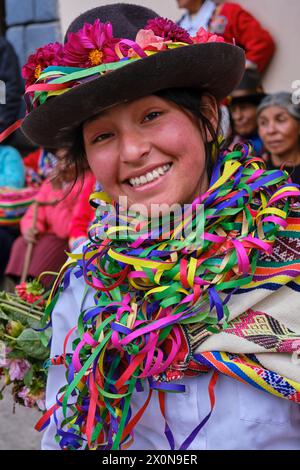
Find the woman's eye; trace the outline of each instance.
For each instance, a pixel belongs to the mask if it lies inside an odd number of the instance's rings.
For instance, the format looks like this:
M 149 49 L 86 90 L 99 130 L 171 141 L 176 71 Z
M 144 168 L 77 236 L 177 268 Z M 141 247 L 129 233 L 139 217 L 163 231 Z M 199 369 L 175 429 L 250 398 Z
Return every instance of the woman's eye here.
M 154 111 L 154 112 L 149 113 L 144 117 L 143 121 L 151 121 L 156 118 L 160 116 L 162 113 L 158 111 Z
M 109 138 L 114 134 L 111 133 L 105 133 L 98 135 L 93 141 L 93 143 L 101 142 L 108 139 Z

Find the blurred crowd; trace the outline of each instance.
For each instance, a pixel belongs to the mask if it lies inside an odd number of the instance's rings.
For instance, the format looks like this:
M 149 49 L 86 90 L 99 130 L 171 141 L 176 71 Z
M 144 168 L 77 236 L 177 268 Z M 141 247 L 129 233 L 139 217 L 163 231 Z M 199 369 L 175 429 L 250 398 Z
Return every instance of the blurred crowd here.
M 66 260 L 69 252 L 88 239 L 88 229 L 94 217 L 94 211 L 89 202 L 89 197 L 97 188 L 97 183 L 91 173 L 87 171 L 83 178 L 77 176 L 74 166 L 65 163 L 63 150 L 34 148 L 18 130 L 13 136 L 6 139 L 0 146 L 0 284 L 9 290 L 22 280 L 39 276 L 43 272 L 47 273 L 41 280 L 47 288 L 51 285 L 53 273 L 57 272 Z M 192 35 L 205 34 L 205 30 L 221 35 L 229 42 L 233 40 L 245 50 L 247 59 L 245 73 L 239 85 L 222 105 L 222 124 L 220 132 L 224 146 L 231 148 L 237 143 L 250 142 L 254 154 L 263 157 L 268 169 L 283 168 L 288 171 L 293 182 L 300 184 L 300 105 L 293 104 L 290 92 L 280 90 L 270 95 L 263 89 L 263 76 L 275 52 L 275 40 L 259 21 L 237 4 L 210 0 L 175 0 L 184 13 L 178 23 Z M 23 84 L 17 57 L 11 45 L 2 37 L 0 41 L 0 79 L 6 83 L 6 105 L 0 107 L 0 133 L 22 116 L 23 110 L 22 104 Z

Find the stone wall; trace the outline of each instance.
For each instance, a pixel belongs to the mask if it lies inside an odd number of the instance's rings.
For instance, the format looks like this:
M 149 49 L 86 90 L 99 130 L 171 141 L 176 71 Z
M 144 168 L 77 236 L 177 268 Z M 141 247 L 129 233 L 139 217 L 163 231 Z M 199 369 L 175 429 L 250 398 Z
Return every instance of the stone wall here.
M 19 58 L 21 67 L 24 64 L 28 55 L 34 52 L 36 48 L 50 42 L 61 41 L 61 34 L 58 9 L 58 0 L 5 0 L 6 20 L 7 29 L 6 33 L 6 37 L 14 47 Z

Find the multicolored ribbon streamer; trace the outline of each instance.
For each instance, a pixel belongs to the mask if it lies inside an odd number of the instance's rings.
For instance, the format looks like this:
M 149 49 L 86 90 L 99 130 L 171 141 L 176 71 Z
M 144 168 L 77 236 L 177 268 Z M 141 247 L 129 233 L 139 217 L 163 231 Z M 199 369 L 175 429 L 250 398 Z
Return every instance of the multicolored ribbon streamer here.
M 46 102 L 48 98 L 60 95 L 85 82 L 99 78 L 100 76 L 125 66 L 134 61 L 139 60 L 159 52 L 159 50 L 144 50 L 134 41 L 123 38 L 116 46 L 116 52 L 120 60 L 116 62 L 103 63 L 97 66 L 86 68 L 62 66 L 50 66 L 44 69 L 35 83 L 27 87 L 25 93 L 25 98 L 27 113 L 36 107 Z M 172 49 L 189 45 L 187 43 L 179 42 L 172 42 L 165 40 L 164 45 L 165 49 Z M 121 48 L 127 50 L 127 56 L 122 53 Z M 128 56 L 128 50 L 130 50 L 134 53 Z
M 90 243 L 84 247 L 81 255 L 71 255 L 56 281 L 47 310 L 47 316 L 53 310 L 58 296 L 69 287 L 71 268 L 79 279 L 83 277 L 87 285 L 94 289 L 95 306 L 80 312 L 78 323 L 78 338 L 73 344 L 73 352 L 54 359 L 53 364 L 63 363 L 66 368 L 66 384 L 59 392 L 55 409 L 62 408 L 64 419 L 62 423 L 57 422 L 60 445 L 63 449 L 76 449 L 83 446 L 92 449 L 117 449 L 128 446 L 134 437 L 134 429 L 144 412 L 152 394 L 138 413 L 133 418 L 130 404 L 133 393 L 142 389 L 147 379 L 151 390 L 159 390 L 161 410 L 166 422 L 165 433 L 172 449 L 175 442 L 165 416 L 162 395 L 168 392 L 179 393 L 185 388 L 175 381 L 184 375 L 189 362 L 182 358 L 184 326 L 195 323 L 202 324 L 208 332 L 215 333 L 227 327 L 229 313 L 227 305 L 231 293 L 250 284 L 255 273 L 259 254 L 270 253 L 278 230 L 285 228 L 292 197 L 298 197 L 300 192 L 297 186 L 288 182 L 288 173 L 281 171 L 266 171 L 263 160 L 253 156 L 246 145 L 220 155 L 213 173 L 211 185 L 207 192 L 196 199 L 186 212 L 177 213 L 168 228 L 158 220 L 146 219 L 137 214 L 126 212 L 102 194 L 93 194 L 93 203 L 97 207 L 97 219 L 90 231 Z M 194 358 L 203 373 L 213 367 L 217 372 L 225 372 L 211 357 L 204 354 Z M 210 416 L 210 414 L 181 446 L 185 450 Z M 211 385 L 210 396 L 212 410 L 214 405 L 213 386 L 217 378 L 214 373 Z M 239 372 L 228 374 L 240 379 L 243 370 L 240 366 Z M 221 357 L 228 371 L 229 358 Z M 278 396 L 270 387 L 266 390 Z M 202 208 L 200 220 L 198 208 Z

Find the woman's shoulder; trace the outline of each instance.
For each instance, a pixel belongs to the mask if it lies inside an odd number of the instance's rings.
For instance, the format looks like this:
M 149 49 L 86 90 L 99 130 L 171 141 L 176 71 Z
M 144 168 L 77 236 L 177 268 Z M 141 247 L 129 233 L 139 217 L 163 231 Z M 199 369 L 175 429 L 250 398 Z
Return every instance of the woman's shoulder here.
M 236 20 L 236 16 L 240 14 L 241 12 L 245 12 L 244 8 L 240 5 L 236 3 L 230 2 L 226 2 L 222 5 L 220 5 L 219 9 L 216 11 L 218 15 L 224 16 L 229 19 L 229 23 L 231 24 Z
M 75 181 L 67 184 L 60 190 L 64 196 L 64 203 L 70 203 L 75 206 L 78 200 L 85 196 L 82 195 L 90 194 L 92 192 L 93 184 L 96 182 L 92 175 L 83 178 L 79 178 Z
M 57 192 L 53 187 L 50 180 L 48 179 L 47 179 L 42 182 L 38 192 L 37 198 L 40 202 L 52 200 L 57 199 Z

